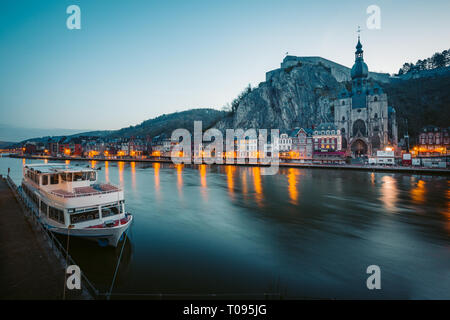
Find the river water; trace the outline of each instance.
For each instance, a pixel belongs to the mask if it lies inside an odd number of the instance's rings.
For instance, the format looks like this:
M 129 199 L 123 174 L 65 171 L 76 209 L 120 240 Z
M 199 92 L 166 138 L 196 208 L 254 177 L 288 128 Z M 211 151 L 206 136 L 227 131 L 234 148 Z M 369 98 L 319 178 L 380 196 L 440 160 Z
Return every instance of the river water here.
M 112 162 L 73 162 L 70 164 L 100 168 L 99 180 L 123 186 L 125 191 L 126 209 L 134 215 L 134 222 L 129 232 L 113 291 L 118 297 L 164 298 L 193 297 L 215 294 L 219 297 L 244 298 L 264 298 L 264 294 L 272 294 L 272 298 L 292 299 L 297 298 L 355 298 L 450 299 L 450 181 L 448 177 L 339 170 L 283 168 L 275 176 L 264 176 L 258 167 L 210 166 L 179 166 L 163 164 Z M 122 243 L 116 248 L 101 248 L 96 243 L 70 238 L 70 252 L 90 280 L 104 293 L 110 287 Z M 0 158 L 0 173 L 5 175 L 9 166 L 14 181 L 20 184 L 22 163 L 39 163 L 44 161 L 6 158 Z M 378 265 L 381 271 L 381 290 L 368 290 L 366 268 L 371 265 Z

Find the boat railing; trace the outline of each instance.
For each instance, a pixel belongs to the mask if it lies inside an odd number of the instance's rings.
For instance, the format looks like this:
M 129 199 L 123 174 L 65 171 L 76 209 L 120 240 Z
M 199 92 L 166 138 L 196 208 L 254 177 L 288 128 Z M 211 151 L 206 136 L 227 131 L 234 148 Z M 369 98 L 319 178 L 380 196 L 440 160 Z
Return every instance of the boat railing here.
M 70 255 L 61 243 L 52 232 L 47 229 L 43 224 L 39 216 L 39 211 L 35 204 L 26 197 L 21 188 L 16 185 L 9 175 L 8 175 L 6 179 L 7 182 L 14 195 L 23 209 L 23 210 L 32 220 L 41 233 L 46 236 L 56 256 L 61 260 L 65 267 L 66 270 L 69 265 L 78 265 Z M 83 272 L 81 272 L 81 279 L 84 285 L 88 290 L 91 295 L 96 298 L 101 294 L 89 280 Z
M 93 192 L 81 193 L 83 192 L 77 193 L 62 193 L 57 191 L 59 190 L 51 191 L 47 191 L 48 193 L 59 197 L 66 198 L 73 198 L 90 196 L 97 195 L 101 195 L 123 191 L 121 188 L 114 186 L 116 188 L 113 190 L 100 190 Z

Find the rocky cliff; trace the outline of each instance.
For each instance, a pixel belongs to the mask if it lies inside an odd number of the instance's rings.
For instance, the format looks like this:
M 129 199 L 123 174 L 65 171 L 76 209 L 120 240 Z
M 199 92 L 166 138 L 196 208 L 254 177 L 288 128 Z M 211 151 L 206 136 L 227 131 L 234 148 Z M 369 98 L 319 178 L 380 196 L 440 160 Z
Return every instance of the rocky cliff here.
M 241 128 L 245 129 L 254 128 L 270 128 L 287 129 L 299 126 L 308 128 L 323 122 L 333 121 L 333 112 L 330 102 L 344 88 L 344 84 L 339 83 L 333 75 L 330 68 L 322 64 L 313 64 L 299 62 L 293 66 L 273 71 L 270 78 L 255 88 L 246 92 L 235 102 L 236 106 L 230 115 L 216 124 L 217 128 L 223 130 L 229 128 Z

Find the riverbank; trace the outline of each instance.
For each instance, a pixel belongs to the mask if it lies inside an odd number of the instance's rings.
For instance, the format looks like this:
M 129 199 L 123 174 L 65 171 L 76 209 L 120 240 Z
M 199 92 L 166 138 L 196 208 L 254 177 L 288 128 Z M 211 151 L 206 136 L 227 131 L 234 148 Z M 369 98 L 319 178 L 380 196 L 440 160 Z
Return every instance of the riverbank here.
M 280 162 L 279 167 L 296 168 L 330 169 L 343 170 L 351 170 L 377 172 L 388 172 L 411 173 L 415 174 L 438 175 L 446 176 L 450 175 L 450 169 L 415 167 L 387 166 L 359 165 L 343 164 L 344 165 L 336 164 L 313 164 L 286 162 Z M 174 163 L 169 159 L 164 158 L 142 159 L 137 159 L 125 158 L 121 159 L 113 158 L 99 158 L 67 157 L 35 156 L 28 156 L 10 155 L 11 158 L 20 158 L 40 160 L 75 161 L 98 161 L 102 162 L 106 161 L 115 162 L 132 162 L 155 163 Z M 240 163 L 234 163 L 235 166 L 255 166 L 266 167 L 270 165 L 264 164 Z M 225 163 L 223 164 L 213 164 L 216 165 L 230 165 Z
M 34 228 L 33 221 L 27 216 L 17 200 L 13 192 L 4 178 L 0 178 L 0 259 L 2 263 L 2 271 L 0 275 L 0 299 L 40 299 L 62 299 L 63 295 L 65 276 L 65 270 L 63 266 L 62 257 L 57 257 L 43 234 Z M 77 290 L 71 292 L 65 291 L 65 299 L 85 299 L 89 298 L 84 291 Z

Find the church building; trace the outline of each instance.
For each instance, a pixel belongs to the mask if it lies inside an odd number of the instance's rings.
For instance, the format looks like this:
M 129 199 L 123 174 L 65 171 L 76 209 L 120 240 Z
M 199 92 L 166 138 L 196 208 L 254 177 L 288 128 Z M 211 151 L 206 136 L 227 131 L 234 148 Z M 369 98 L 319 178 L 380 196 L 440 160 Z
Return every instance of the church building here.
M 397 151 L 397 127 L 395 109 L 388 105 L 388 98 L 380 86 L 373 81 L 369 76 L 369 70 L 363 58 L 363 53 L 362 46 L 359 35 L 355 55 L 355 62 L 351 70 L 352 87 L 350 91 L 344 90 L 334 102 L 334 122 L 337 129 L 341 131 L 342 137 L 342 149 L 347 151 L 355 156 L 374 155 L 379 150 L 384 150 L 389 147 Z

